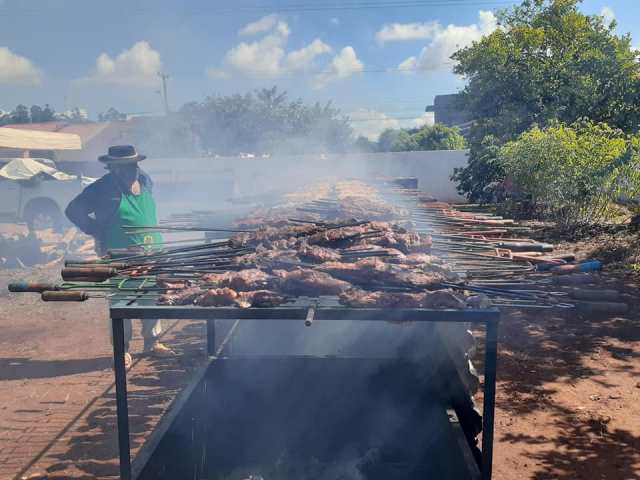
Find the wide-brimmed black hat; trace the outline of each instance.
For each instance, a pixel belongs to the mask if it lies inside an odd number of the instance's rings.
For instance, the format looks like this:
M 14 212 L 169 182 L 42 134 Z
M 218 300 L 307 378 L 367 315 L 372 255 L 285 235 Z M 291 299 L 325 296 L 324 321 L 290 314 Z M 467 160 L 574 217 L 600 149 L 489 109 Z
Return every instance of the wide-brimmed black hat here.
M 99 161 L 110 164 L 116 164 L 135 163 L 143 160 L 147 158 L 146 156 L 138 154 L 134 146 L 130 145 L 122 145 L 118 146 L 113 146 L 109 147 L 107 155 L 103 155 L 98 158 Z

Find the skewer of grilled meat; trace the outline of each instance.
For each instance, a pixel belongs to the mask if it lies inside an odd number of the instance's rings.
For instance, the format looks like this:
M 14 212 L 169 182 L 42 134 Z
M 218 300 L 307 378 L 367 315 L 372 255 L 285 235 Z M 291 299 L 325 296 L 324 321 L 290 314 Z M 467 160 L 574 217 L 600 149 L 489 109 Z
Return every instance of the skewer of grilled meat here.
M 311 296 L 336 295 L 352 287 L 348 282 L 335 278 L 326 273 L 308 269 L 298 268 L 291 271 L 281 270 L 274 270 L 273 273 L 278 280 L 277 290 L 285 294 L 295 296 Z
M 411 266 L 403 265 L 393 265 L 376 258 L 367 258 L 354 263 L 330 262 L 319 265 L 317 270 L 327 273 L 336 278 L 358 285 L 368 285 L 372 283 L 426 288 L 435 287 L 453 277 L 450 272 L 433 269 L 426 271 L 416 271 Z
M 202 277 L 202 281 L 206 286 L 214 288 L 230 288 L 237 291 L 250 291 L 261 290 L 269 287 L 273 280 L 272 276 L 256 268 L 237 271 L 231 271 L 219 274 L 215 273 L 207 274 Z
M 369 292 L 358 289 L 351 289 L 342 293 L 339 298 L 342 305 L 355 308 L 421 308 L 444 309 L 461 309 L 466 308 L 466 304 L 462 297 L 449 290 L 441 290 L 430 292 L 411 293 L 379 291 Z

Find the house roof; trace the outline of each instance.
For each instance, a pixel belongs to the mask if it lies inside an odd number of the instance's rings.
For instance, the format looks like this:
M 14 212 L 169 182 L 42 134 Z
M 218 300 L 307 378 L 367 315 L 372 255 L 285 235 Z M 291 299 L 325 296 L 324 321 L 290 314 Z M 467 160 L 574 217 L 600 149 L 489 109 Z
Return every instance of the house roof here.
M 84 162 L 97 160 L 97 157 L 105 153 L 109 146 L 117 144 L 135 143 L 133 129 L 138 122 L 133 121 L 121 122 L 100 122 L 72 123 L 55 121 L 54 122 L 23 124 L 13 124 L 2 127 L 6 129 L 37 132 L 42 134 L 71 135 L 80 139 L 83 146 L 72 151 L 58 152 L 56 156 L 56 161 L 71 162 Z M 57 148 L 42 148 L 48 150 L 61 150 Z M 41 148 L 32 147 L 34 151 Z M 0 143 L 0 148 L 5 146 Z M 27 148 L 25 147 L 12 147 L 16 148 Z
M 0 130 L 0 148 L 27 150 L 52 150 L 56 151 L 63 150 L 82 150 L 82 145 L 81 137 L 74 133 L 61 133 L 56 131 L 37 129 L 19 129 L 3 127 Z
M 57 133 L 74 134 L 81 139 L 82 149 L 75 151 L 56 151 L 56 162 L 97 162 L 98 157 L 105 154 L 110 146 L 128 144 L 139 145 L 149 139 L 151 135 L 156 135 L 161 132 L 166 118 L 162 116 L 136 116 L 125 121 L 72 123 L 57 121 L 44 123 L 22 124 L 16 124 L 8 125 L 4 128 L 9 129 L 26 130 Z M 14 156 L 20 156 L 15 152 L 10 152 Z M 48 150 L 57 150 L 50 147 Z
M 92 123 L 72 123 L 56 121 L 52 122 L 21 124 L 14 124 L 6 125 L 5 128 L 10 128 L 22 130 L 34 130 L 48 132 L 75 134 L 80 136 L 83 144 L 90 142 L 93 138 L 110 125 L 108 122 Z

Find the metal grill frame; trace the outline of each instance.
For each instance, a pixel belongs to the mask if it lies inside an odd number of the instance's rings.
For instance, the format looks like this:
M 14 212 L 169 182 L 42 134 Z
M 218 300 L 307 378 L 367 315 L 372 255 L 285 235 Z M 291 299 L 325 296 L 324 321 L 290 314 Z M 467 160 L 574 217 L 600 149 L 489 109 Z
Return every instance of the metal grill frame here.
M 483 480 L 491 480 L 492 473 L 498 333 L 500 313 L 496 308 L 479 310 L 388 309 L 321 307 L 316 304 L 289 307 L 240 309 L 236 308 L 181 306 L 157 306 L 143 300 L 121 299 L 116 296 L 111 299 L 109 313 L 112 326 L 117 415 L 120 479 L 133 480 L 130 446 L 126 371 L 124 360 L 125 348 L 124 319 L 139 319 L 144 322 L 160 319 L 175 320 L 206 320 L 207 340 L 207 354 L 210 362 L 216 359 L 215 343 L 216 339 L 215 320 L 273 320 L 308 321 L 311 314 L 313 321 L 387 321 L 442 322 L 483 324 L 485 328 L 484 387 L 481 460 L 477 463 Z

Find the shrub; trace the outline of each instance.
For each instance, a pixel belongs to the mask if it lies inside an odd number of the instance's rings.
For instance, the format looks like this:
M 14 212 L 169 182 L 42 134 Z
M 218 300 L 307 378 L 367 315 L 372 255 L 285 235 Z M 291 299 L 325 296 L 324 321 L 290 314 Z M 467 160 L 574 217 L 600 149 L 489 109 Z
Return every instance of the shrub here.
M 570 126 L 558 124 L 542 129 L 535 127 L 521 134 L 516 140 L 506 143 L 499 151 L 498 158 L 505 175 L 511 199 L 525 199 L 537 206 L 544 216 L 556 221 L 562 226 L 599 223 L 611 219 L 613 202 L 622 197 L 636 197 L 640 191 L 639 155 L 640 140 L 635 137 L 630 138 L 605 124 L 581 121 Z

